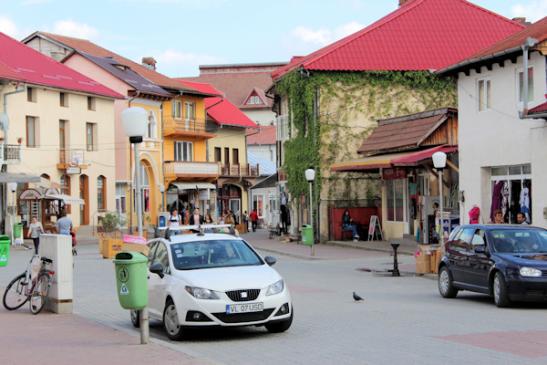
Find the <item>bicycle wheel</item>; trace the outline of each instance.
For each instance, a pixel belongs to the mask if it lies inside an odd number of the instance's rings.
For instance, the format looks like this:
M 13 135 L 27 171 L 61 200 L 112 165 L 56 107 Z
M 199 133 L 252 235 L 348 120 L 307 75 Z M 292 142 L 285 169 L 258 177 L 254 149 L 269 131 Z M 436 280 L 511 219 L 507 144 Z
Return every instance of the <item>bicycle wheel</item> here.
M 22 273 L 11 281 L 7 287 L 4 293 L 3 298 L 3 303 L 4 307 L 8 310 L 15 310 L 19 308 L 25 304 L 29 298 L 29 297 L 25 292 L 28 287 L 28 283 L 25 281 L 26 273 Z
M 51 279 L 49 273 L 44 272 L 39 275 L 33 288 L 31 292 L 30 301 L 30 311 L 34 314 L 40 313 L 45 305 L 50 285 L 50 281 Z

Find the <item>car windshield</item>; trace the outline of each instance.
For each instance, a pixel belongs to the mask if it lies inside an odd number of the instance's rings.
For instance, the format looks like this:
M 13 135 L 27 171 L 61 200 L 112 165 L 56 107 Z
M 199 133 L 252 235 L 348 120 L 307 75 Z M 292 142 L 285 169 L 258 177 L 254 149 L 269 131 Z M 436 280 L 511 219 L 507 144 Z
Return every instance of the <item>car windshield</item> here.
M 496 252 L 503 253 L 547 253 L 547 231 L 539 229 L 516 229 L 509 229 L 493 230 L 489 232 L 490 239 Z
M 262 259 L 242 240 L 232 240 L 226 239 L 224 240 L 211 240 L 187 242 L 183 243 L 171 244 L 172 255 L 174 266 L 177 270 L 186 270 L 212 268 L 239 266 L 263 265 Z

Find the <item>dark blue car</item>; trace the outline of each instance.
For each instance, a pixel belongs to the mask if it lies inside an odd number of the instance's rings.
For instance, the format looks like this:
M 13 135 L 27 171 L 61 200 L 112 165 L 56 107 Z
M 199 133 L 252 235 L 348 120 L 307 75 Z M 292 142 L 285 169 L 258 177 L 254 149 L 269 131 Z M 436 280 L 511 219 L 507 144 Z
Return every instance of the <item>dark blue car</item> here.
M 509 306 L 512 301 L 547 301 L 547 229 L 523 225 L 464 225 L 457 228 L 451 235 L 445 246 L 445 254 L 439 266 L 438 286 L 440 294 L 446 298 L 455 298 L 459 290 L 467 290 L 486 294 L 492 296 L 496 305 L 500 307 Z

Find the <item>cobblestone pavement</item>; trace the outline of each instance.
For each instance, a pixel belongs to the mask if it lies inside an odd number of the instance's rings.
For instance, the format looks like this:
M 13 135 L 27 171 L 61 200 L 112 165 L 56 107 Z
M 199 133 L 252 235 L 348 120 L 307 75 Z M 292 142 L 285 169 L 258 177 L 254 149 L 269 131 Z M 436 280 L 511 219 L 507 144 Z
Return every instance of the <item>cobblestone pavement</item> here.
M 508 309 L 497 309 L 486 296 L 463 293 L 453 300 L 442 299 L 438 294 L 435 281 L 409 275 L 399 278 L 358 270 L 362 268 L 387 268 L 393 259 L 386 253 L 360 251 L 347 255 L 347 248 L 332 247 L 343 252 L 322 260 L 311 260 L 279 255 L 276 268 L 284 276 L 293 296 L 295 311 L 295 321 L 287 333 L 273 335 L 258 327 L 221 331 L 210 331 L 184 342 L 167 342 L 158 323 L 153 324 L 152 335 L 166 346 L 197 358 L 225 364 L 334 364 L 455 364 L 468 363 L 491 364 L 547 364 L 547 318 L 544 305 L 522 305 Z M 75 311 L 78 315 L 126 331 L 137 333 L 131 326 L 127 312 L 121 309 L 117 303 L 112 262 L 98 258 L 96 246 L 81 246 L 75 268 Z M 15 265 L 22 267 L 21 252 L 16 252 L 8 268 L 0 270 L 0 285 L 8 280 Z M 365 298 L 364 302 L 356 303 L 350 298 L 353 290 Z M 403 265 L 411 265 L 412 256 L 402 257 Z

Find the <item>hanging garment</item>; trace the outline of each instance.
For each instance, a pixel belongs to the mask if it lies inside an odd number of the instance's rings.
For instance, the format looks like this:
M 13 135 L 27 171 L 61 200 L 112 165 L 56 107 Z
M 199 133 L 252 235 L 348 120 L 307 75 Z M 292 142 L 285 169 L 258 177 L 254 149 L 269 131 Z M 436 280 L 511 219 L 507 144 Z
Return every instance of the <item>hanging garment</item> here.
M 520 207 L 520 211 L 525 214 L 527 224 L 528 223 L 530 223 L 530 201 L 529 190 L 527 187 L 523 187 L 523 189 L 521 190 L 519 203 Z
M 508 221 L 508 214 L 510 206 L 510 201 L 509 203 L 510 195 L 510 187 L 509 182 L 505 181 L 503 184 L 502 193 L 501 191 L 502 199 L 501 208 L 505 223 L 506 222 Z
M 492 196 L 492 201 L 491 206 L 490 217 L 491 221 L 494 221 L 494 211 L 500 209 L 501 209 L 502 201 L 502 190 L 504 185 L 504 181 L 498 181 L 494 186 Z
M 472 224 L 479 224 L 480 210 L 480 208 L 479 207 L 475 205 L 468 213 L 469 217 L 469 223 Z

